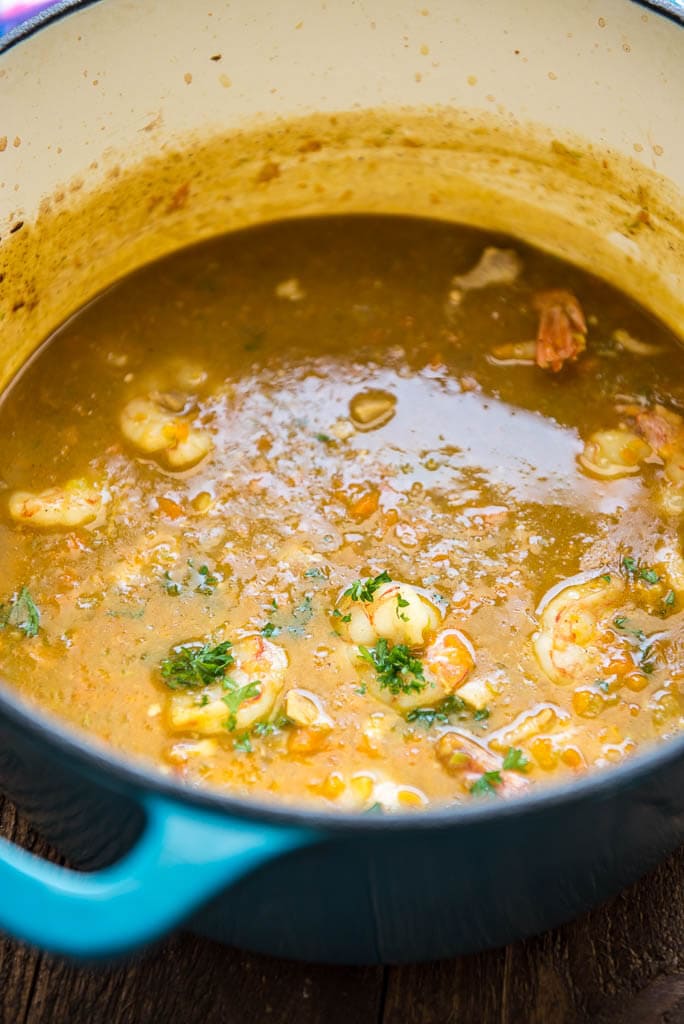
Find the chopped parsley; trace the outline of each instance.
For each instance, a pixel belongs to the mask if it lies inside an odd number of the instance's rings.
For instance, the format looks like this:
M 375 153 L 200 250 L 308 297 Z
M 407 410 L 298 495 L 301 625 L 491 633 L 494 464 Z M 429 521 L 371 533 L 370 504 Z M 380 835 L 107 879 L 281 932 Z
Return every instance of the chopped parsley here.
M 227 676 L 222 684 L 227 691 L 222 697 L 223 702 L 225 703 L 230 713 L 228 718 L 225 723 L 225 727 L 230 731 L 235 730 L 237 723 L 237 713 L 241 705 L 246 701 L 259 696 L 261 692 L 261 680 L 255 680 L 238 688 L 236 681 Z
M 510 746 L 504 758 L 502 766 L 504 770 L 510 770 L 522 772 L 526 771 L 529 765 L 529 761 L 524 755 L 521 749 Z
M 373 601 L 376 591 L 384 584 L 392 581 L 388 571 L 384 571 L 377 576 L 364 580 L 360 579 L 355 581 L 351 586 L 344 591 L 343 597 L 350 597 L 352 601 L 358 601 L 369 603 Z
M 328 435 L 324 433 L 319 432 L 314 435 L 316 440 L 327 445 L 335 443 L 333 438 Z
M 631 581 L 642 580 L 650 585 L 655 585 L 660 582 L 662 578 L 653 568 L 646 566 L 642 566 L 638 560 L 630 556 L 626 556 L 622 558 L 621 569 L 624 575 Z
M 490 711 L 486 706 L 475 711 L 473 716 L 474 720 L 479 722 L 487 720 L 490 716 Z
M 647 634 L 640 628 L 634 626 L 626 616 L 618 616 L 613 621 L 614 627 L 633 639 L 637 648 L 636 658 L 638 666 L 645 674 L 652 674 L 656 667 L 654 646 Z
M 480 797 L 491 797 L 496 795 L 496 787 L 502 783 L 502 777 L 499 770 L 486 772 L 478 779 L 473 784 L 470 788 L 470 792 L 473 796 Z
M 160 667 L 162 677 L 169 688 L 174 689 L 189 688 L 208 685 L 224 677 L 226 672 L 235 662 L 230 650 L 233 644 L 229 641 L 225 641 L 215 646 L 194 644 L 182 645 L 174 649 L 173 655 L 163 660 Z
M 338 609 L 334 609 L 331 615 L 335 618 L 339 618 L 342 622 L 346 623 L 350 622 L 352 617 L 350 613 L 343 615 Z
M 297 636 L 303 636 L 305 633 L 304 626 L 310 621 L 313 616 L 314 612 L 311 595 L 306 594 L 300 604 L 294 608 L 292 615 L 294 620 L 293 623 L 285 627 L 290 634 Z
M 369 648 L 359 645 L 360 656 L 375 669 L 381 689 L 388 689 L 392 695 L 416 693 L 422 692 L 426 685 L 422 662 L 412 654 L 411 649 L 405 644 L 392 645 L 382 637 L 374 647 Z
M 258 737 L 265 737 L 277 733 L 293 724 L 291 719 L 283 714 L 271 722 L 259 722 L 254 725 L 251 731 L 252 735 Z
M 236 738 L 233 742 L 234 749 L 247 753 L 253 753 L 253 748 L 249 734 L 250 733 L 243 733 L 242 735 Z
M 174 580 L 171 576 L 168 570 L 164 574 L 163 581 L 162 579 L 163 586 L 167 593 L 172 596 L 179 596 L 181 593 L 183 588 L 181 583 Z
M 443 724 L 449 722 L 449 714 L 462 714 L 465 710 L 465 702 L 456 695 L 450 695 L 434 707 L 415 708 L 406 715 L 408 722 L 416 722 L 430 728 L 434 723 Z
M 409 620 L 408 616 L 402 612 L 402 609 L 409 606 L 409 601 L 403 598 L 398 593 L 397 597 L 397 601 L 396 614 L 399 619 L 407 623 Z
M 9 606 L 0 605 L 0 627 L 12 626 L 24 633 L 25 637 L 30 638 L 37 636 L 40 626 L 40 612 L 29 592 L 28 588 L 24 586 L 11 600 Z
M 665 615 L 672 610 L 674 606 L 676 601 L 676 597 L 674 589 L 669 589 L 667 593 L 662 600 L 664 612 Z
M 199 593 L 211 594 L 219 581 L 218 577 L 212 574 L 206 565 L 203 565 L 198 568 L 198 573 L 201 578 L 200 582 L 196 588 Z
M 304 573 L 304 578 L 323 579 L 327 579 L 326 574 L 324 570 L 319 567 L 315 566 L 307 569 Z
M 277 636 L 281 631 L 281 627 L 277 626 L 271 622 L 267 622 L 261 630 L 261 635 L 266 638 Z

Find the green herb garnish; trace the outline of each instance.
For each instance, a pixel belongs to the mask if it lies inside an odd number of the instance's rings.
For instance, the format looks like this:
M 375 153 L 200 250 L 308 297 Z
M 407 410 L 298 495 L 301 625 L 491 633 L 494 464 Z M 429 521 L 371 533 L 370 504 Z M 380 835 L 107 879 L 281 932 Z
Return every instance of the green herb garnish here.
M 249 734 L 250 733 L 244 733 L 233 741 L 233 745 L 234 749 L 247 753 L 253 753 L 253 748 Z
M 267 622 L 261 630 L 261 635 L 266 638 L 269 638 L 273 636 L 277 636 L 281 631 L 281 627 L 277 626 L 271 622 Z
M 259 696 L 261 689 L 261 680 L 255 680 L 238 688 L 236 681 L 228 677 L 226 677 L 223 683 L 224 688 L 228 690 L 221 698 L 226 705 L 230 713 L 228 718 L 225 723 L 225 727 L 230 731 L 235 730 L 237 723 L 237 713 L 241 705 L 246 701 Z
M 473 717 L 475 721 L 483 721 L 487 720 L 490 716 L 490 710 L 486 707 L 475 710 Z
M 502 783 L 502 778 L 499 770 L 485 772 L 480 778 L 476 780 L 470 788 L 470 792 L 473 796 L 480 797 L 491 797 L 496 795 L 496 787 Z
M 350 622 L 352 617 L 350 613 L 343 615 L 338 609 L 334 609 L 331 615 L 335 618 L 339 618 L 342 622 L 346 623 Z
M 350 597 L 352 601 L 358 601 L 369 603 L 373 601 L 375 593 L 382 585 L 391 581 L 391 577 L 387 571 L 382 571 L 378 576 L 364 580 L 360 579 L 356 581 L 348 588 L 343 593 L 342 597 Z
M 511 770 L 521 772 L 525 772 L 529 765 L 529 761 L 524 755 L 521 749 L 510 746 L 504 758 L 502 766 L 504 770 Z
M 653 568 L 641 565 L 639 560 L 629 556 L 622 558 L 621 567 L 623 574 L 633 581 L 638 579 L 642 580 L 650 585 L 655 585 L 661 581 L 661 577 Z
M 163 660 L 160 667 L 162 678 L 171 689 L 191 688 L 208 685 L 225 676 L 225 671 L 234 664 L 234 659 L 230 651 L 232 644 L 229 640 L 215 646 L 194 644 L 182 645 L 174 649 L 173 655 Z
M 397 601 L 396 614 L 399 619 L 407 623 L 409 620 L 408 616 L 400 610 L 409 606 L 409 601 L 403 598 L 398 593 L 397 597 Z
M 28 588 L 24 586 L 11 600 L 9 606 L 0 605 L 0 627 L 12 626 L 20 630 L 28 638 L 34 637 L 38 634 L 40 626 L 40 612 L 31 596 Z
M 293 724 L 291 719 L 283 714 L 272 722 L 257 722 L 252 729 L 252 735 L 258 737 L 265 737 L 277 733 Z
M 416 693 L 421 692 L 426 686 L 422 662 L 412 654 L 411 649 L 405 644 L 392 645 L 383 637 L 371 648 L 359 645 L 360 656 L 375 669 L 380 687 L 388 690 L 392 695 Z
M 183 588 L 181 583 L 174 580 L 171 576 L 168 570 L 165 573 L 162 581 L 164 588 L 169 595 L 174 596 L 179 596 L 181 593 Z
M 634 639 L 637 650 L 636 655 L 638 666 L 645 674 L 652 674 L 656 667 L 654 646 L 647 634 L 640 628 L 634 626 L 626 616 L 618 616 L 613 621 L 614 626 L 619 630 Z
M 199 593 L 211 594 L 216 586 L 219 582 L 219 579 L 214 575 L 210 573 L 210 571 L 206 565 L 201 565 L 198 570 L 201 580 L 196 589 Z
M 462 714 L 465 710 L 465 702 L 456 695 L 450 695 L 434 707 L 417 708 L 410 711 L 406 717 L 408 722 L 416 722 L 429 728 L 436 723 L 443 724 L 448 722 L 451 714 Z

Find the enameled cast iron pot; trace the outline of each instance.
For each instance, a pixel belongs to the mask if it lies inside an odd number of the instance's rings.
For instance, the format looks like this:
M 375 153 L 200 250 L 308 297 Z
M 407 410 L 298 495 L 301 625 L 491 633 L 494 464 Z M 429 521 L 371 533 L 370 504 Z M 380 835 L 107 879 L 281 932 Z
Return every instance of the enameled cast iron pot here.
M 93 4 L 70 3 L 5 40 L 0 62 L 0 385 L 9 379 L 52 328 L 123 272 L 192 240 L 278 216 L 364 210 L 435 215 L 519 234 L 624 286 L 681 333 L 684 326 L 684 123 L 684 33 L 677 3 L 642 6 L 623 0 L 482 0 L 427 0 L 424 12 L 411 0 L 368 0 L 363 4 L 264 0 L 198 5 L 192 0 L 108 0 Z M 0 784 L 80 871 L 61 869 L 0 840 L 0 926 L 19 938 L 57 952 L 88 958 L 119 954 L 155 938 L 181 923 L 227 943 L 289 957 L 348 963 L 415 961 L 493 947 L 556 925 L 600 901 L 651 868 L 684 839 L 684 736 L 618 768 L 512 802 L 493 802 L 405 817 L 325 814 L 274 807 L 193 790 L 122 760 L 28 709 L 4 688 L 0 692 Z

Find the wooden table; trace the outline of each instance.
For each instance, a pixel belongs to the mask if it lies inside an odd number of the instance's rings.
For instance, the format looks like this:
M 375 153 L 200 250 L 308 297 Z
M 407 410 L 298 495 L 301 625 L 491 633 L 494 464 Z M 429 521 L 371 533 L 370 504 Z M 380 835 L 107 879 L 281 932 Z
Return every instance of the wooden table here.
M 452 1024 L 684 1024 L 684 849 L 615 900 L 568 926 L 502 950 L 426 965 L 397 968 L 335 968 L 292 963 L 247 954 L 182 934 L 129 964 L 97 969 L 80 969 L 7 941 L 0 943 L 0 1024 L 221 1024 Z M 0 833 L 43 855 L 48 849 L 7 803 L 0 809 Z

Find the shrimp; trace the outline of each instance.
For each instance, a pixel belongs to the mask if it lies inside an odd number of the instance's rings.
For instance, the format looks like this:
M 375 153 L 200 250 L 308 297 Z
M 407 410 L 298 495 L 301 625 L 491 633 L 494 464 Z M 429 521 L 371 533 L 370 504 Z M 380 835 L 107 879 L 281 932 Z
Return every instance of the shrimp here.
M 525 777 L 516 772 L 503 769 L 503 758 L 482 746 L 471 737 L 467 736 L 455 729 L 450 728 L 444 731 L 435 745 L 435 755 L 448 774 L 460 779 L 463 789 L 469 791 L 475 782 L 486 773 L 498 773 L 500 781 L 492 780 L 492 787 L 498 795 L 511 795 L 527 788 L 530 783 Z
M 384 583 L 371 594 L 369 600 L 355 599 L 346 590 L 338 602 L 334 621 L 337 630 L 342 637 L 358 645 L 371 645 L 381 638 L 396 644 L 405 644 L 410 647 L 419 647 L 424 644 L 429 634 L 434 632 L 442 622 L 442 615 L 438 607 L 419 589 L 409 584 L 391 581 Z
M 212 449 L 212 443 L 208 434 L 191 426 L 187 418 L 176 414 L 168 408 L 168 401 L 155 400 L 151 397 L 131 399 L 123 409 L 120 418 L 120 425 L 125 438 L 142 453 L 160 456 L 171 469 L 184 470 L 197 465 Z
M 432 688 L 430 694 L 430 704 L 455 694 L 461 696 L 467 703 L 472 704 L 463 693 L 466 681 L 475 665 L 473 648 L 462 633 L 455 629 L 446 629 L 439 633 L 427 649 L 423 660 L 424 674 Z M 475 707 L 484 706 L 484 702 L 475 699 Z M 425 705 L 424 695 L 421 703 Z
M 191 694 L 185 693 L 172 696 L 170 704 L 170 724 L 175 730 L 206 735 L 220 734 L 226 731 L 250 729 L 256 722 L 267 718 L 272 711 L 284 685 L 288 662 L 284 649 L 258 635 L 245 637 L 234 645 L 231 652 L 235 661 L 226 677 L 218 684 L 207 686 Z
M 82 479 L 68 481 L 63 487 L 52 487 L 36 494 L 28 491 L 17 491 L 10 496 L 8 505 L 10 516 L 17 522 L 44 529 L 70 529 L 91 523 L 97 519 L 103 507 L 103 497 L 100 491 Z
M 552 681 L 561 685 L 572 683 L 592 683 L 598 678 L 621 677 L 637 671 L 628 638 L 617 635 L 613 627 L 617 609 L 627 595 L 627 583 L 617 573 L 605 573 L 599 576 L 566 581 L 561 589 L 555 588 L 542 610 L 540 627 L 533 639 L 535 652 L 541 668 Z
M 637 434 L 622 428 L 597 431 L 586 441 L 583 453 L 579 457 L 579 463 L 590 475 L 605 479 L 615 479 L 635 474 L 640 471 L 641 463 L 652 455 L 652 446 Z
M 587 327 L 583 312 L 576 297 L 569 291 L 559 289 L 537 293 L 534 304 L 540 316 L 537 338 L 536 361 L 540 368 L 558 372 L 569 361 L 575 361 L 584 350 L 586 346 Z
M 633 415 L 635 430 L 657 453 L 664 463 L 664 478 L 661 484 L 659 497 L 661 507 L 666 515 L 679 516 L 684 514 L 684 419 L 678 414 L 657 403 L 652 409 L 647 410 L 637 406 L 622 406 L 620 411 Z

